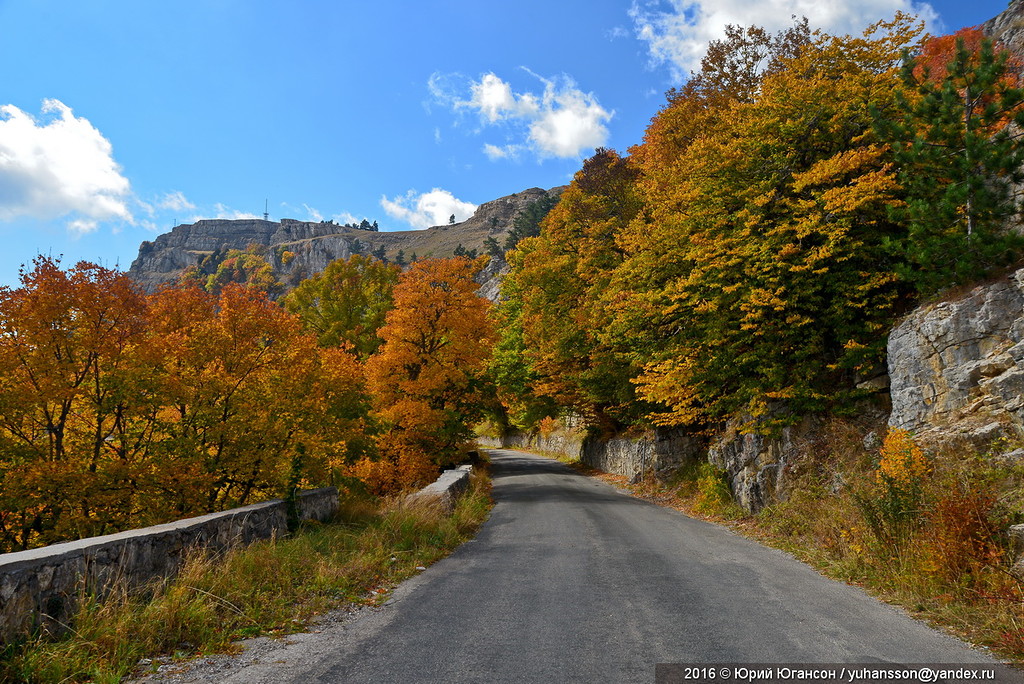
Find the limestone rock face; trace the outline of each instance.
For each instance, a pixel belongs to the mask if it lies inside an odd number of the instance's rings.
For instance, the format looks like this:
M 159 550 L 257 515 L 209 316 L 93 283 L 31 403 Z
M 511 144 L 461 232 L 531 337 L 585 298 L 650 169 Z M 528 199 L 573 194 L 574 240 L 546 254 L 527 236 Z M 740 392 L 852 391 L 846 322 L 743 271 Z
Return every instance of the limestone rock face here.
M 1007 8 L 1000 14 L 982 25 L 982 30 L 984 34 L 1000 41 L 1018 55 L 1024 54 L 1024 0 L 1011 0 Z
M 549 194 L 560 194 L 564 187 L 549 189 L 533 188 L 481 204 L 472 217 L 461 223 L 434 227 L 424 230 L 374 232 L 344 227 L 331 222 L 311 222 L 283 219 L 279 222 L 250 219 L 236 220 L 214 219 L 180 225 L 151 241 L 142 242 L 138 256 L 127 272 L 148 291 L 153 291 L 163 283 L 175 281 L 184 270 L 216 251 L 243 250 L 255 243 L 267 247 L 266 254 L 278 279 L 291 289 L 301 280 L 322 271 L 332 260 L 349 257 L 355 250 L 357 240 L 360 253 L 368 254 L 382 246 L 388 259 L 397 260 L 400 250 L 406 261 L 413 256 L 442 258 L 451 256 L 458 246 L 481 253 L 485 252 L 484 241 L 492 236 L 501 244 L 512 227 L 515 217 L 529 205 Z M 490 296 L 496 297 L 496 271 L 491 275 Z
M 975 288 L 960 298 L 918 308 L 889 334 L 888 358 L 892 407 L 889 423 L 892 427 L 915 431 L 941 428 L 976 437 L 979 444 L 1007 430 L 1020 432 L 1024 425 L 1024 274 L 1024 268 L 1003 280 Z
M 492 257 L 489 263 L 476 277 L 476 281 L 480 286 L 477 293 L 482 297 L 489 300 L 493 303 L 497 303 L 500 298 L 500 285 L 505 275 L 510 271 L 510 267 L 504 259 L 499 257 Z
M 785 499 L 786 467 L 799 456 L 798 445 L 812 435 L 820 426 L 817 419 L 806 419 L 794 426 L 783 428 L 777 437 L 745 432 L 743 428 L 749 421 L 749 417 L 730 420 L 724 431 L 715 438 L 707 452 L 708 461 L 714 466 L 727 474 L 734 500 L 747 512 L 756 513 L 766 506 Z
M 243 250 L 253 244 L 282 248 L 267 252 L 279 279 L 289 284 L 291 274 L 304 273 L 308 275 L 321 271 L 332 259 L 347 258 L 351 253 L 351 244 L 355 237 L 368 232 L 343 228 L 332 223 L 299 221 L 288 219 L 276 222 L 253 219 L 234 220 L 212 219 L 176 226 L 171 232 L 158 236 L 154 242 L 142 242 L 138 256 L 127 272 L 148 291 L 153 291 L 162 283 L 173 281 L 189 266 L 197 265 L 203 258 L 218 250 L 225 251 L 232 249 Z M 296 256 L 284 265 L 280 255 L 285 251 L 292 251 Z

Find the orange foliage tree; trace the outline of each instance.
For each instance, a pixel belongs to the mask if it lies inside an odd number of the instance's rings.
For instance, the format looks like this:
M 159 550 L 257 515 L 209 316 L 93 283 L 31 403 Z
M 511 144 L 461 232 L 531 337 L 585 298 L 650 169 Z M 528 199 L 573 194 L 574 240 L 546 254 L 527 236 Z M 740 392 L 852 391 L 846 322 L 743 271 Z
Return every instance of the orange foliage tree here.
M 9 550 L 108 532 L 287 494 L 293 486 L 324 484 L 367 448 L 363 422 L 368 407 L 361 370 L 354 357 L 339 349 L 319 349 L 313 336 L 302 333 L 299 321 L 268 300 L 263 292 L 236 284 L 225 285 L 219 297 L 196 288 L 170 288 L 145 298 L 126 275 L 83 262 L 64 271 L 55 260 L 39 257 L 18 288 L 0 288 L 0 479 L 0 549 Z
M 481 397 L 484 387 L 483 377 L 494 337 L 488 317 L 489 302 L 478 296 L 473 276 L 484 265 L 486 257 L 473 261 L 460 257 L 443 260 L 420 260 L 402 275 L 394 290 L 394 305 L 378 334 L 385 342 L 366 362 L 368 388 L 373 398 L 374 413 L 385 431 L 379 439 L 380 461 L 364 460 L 355 471 L 379 491 L 415 486 L 434 480 L 439 466 L 457 461 L 461 447 L 472 435 L 471 426 L 481 416 Z
M 145 302 L 125 275 L 84 262 L 65 272 L 53 258 L 37 257 L 32 270 L 21 273 L 21 288 L 0 287 L 0 475 L 4 484 L 0 494 L 0 535 L 6 548 L 23 548 L 38 540 L 82 536 L 104 529 L 110 519 L 133 515 L 140 503 L 130 494 L 121 496 L 123 489 L 131 490 L 146 467 L 144 437 L 134 427 L 152 412 L 152 395 L 145 365 L 138 362 L 144 345 Z
M 330 478 L 330 465 L 340 466 L 363 444 L 361 410 L 367 405 L 361 390 L 362 373 L 354 357 L 344 352 L 319 348 L 313 335 L 302 333 L 299 321 L 269 300 L 263 291 L 228 283 L 218 297 L 195 289 L 168 288 L 152 296 L 152 351 L 163 360 L 161 410 L 156 419 L 163 467 L 179 473 L 175 480 L 199 480 L 186 488 L 165 491 L 163 501 L 181 513 L 218 509 L 284 493 L 287 483 L 297 479 L 302 484 L 326 483 Z

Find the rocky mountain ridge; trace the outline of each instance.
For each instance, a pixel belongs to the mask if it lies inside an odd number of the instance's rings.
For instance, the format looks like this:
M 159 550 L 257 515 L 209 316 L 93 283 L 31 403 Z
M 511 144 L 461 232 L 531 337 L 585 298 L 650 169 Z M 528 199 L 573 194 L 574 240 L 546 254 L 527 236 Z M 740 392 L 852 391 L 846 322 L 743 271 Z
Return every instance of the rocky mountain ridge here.
M 266 256 L 279 280 L 289 288 L 324 269 L 332 260 L 349 257 L 355 251 L 368 254 L 382 247 L 388 259 L 394 260 L 401 250 L 407 259 L 414 253 L 419 257 L 449 257 L 459 247 L 484 253 L 484 240 L 491 236 L 502 245 L 516 216 L 530 204 L 551 193 L 560 193 L 563 187 L 548 190 L 533 188 L 481 204 L 471 218 L 463 222 L 420 230 L 376 232 L 338 225 L 332 222 L 310 222 L 284 218 L 279 222 L 256 219 L 206 219 L 180 225 L 150 241 L 144 242 L 127 273 L 148 291 L 153 291 L 164 283 L 175 281 L 189 266 L 196 266 L 206 257 L 232 249 L 243 250 L 255 243 L 266 248 Z

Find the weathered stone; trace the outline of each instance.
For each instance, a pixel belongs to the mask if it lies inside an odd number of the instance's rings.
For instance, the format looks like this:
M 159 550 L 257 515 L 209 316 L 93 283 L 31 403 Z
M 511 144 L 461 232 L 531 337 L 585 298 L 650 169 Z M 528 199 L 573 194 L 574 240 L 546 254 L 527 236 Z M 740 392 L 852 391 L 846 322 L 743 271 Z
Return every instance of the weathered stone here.
M 1010 551 L 1015 560 L 1010 571 L 1013 575 L 1019 579 L 1024 580 L 1024 524 L 1011 525 L 1007 530 L 1010 542 Z
M 888 374 L 882 374 L 877 376 L 860 382 L 856 384 L 857 388 L 864 391 L 875 392 L 883 392 L 888 390 L 890 384 L 890 380 Z
M 1024 54 L 1024 22 L 1020 21 L 1024 13 L 1024 0 L 1011 0 L 1006 10 L 983 24 L 982 29 L 984 34 L 1000 41 L 1016 54 Z
M 753 432 L 749 417 L 730 420 L 725 429 L 712 443 L 707 452 L 708 461 L 728 475 L 733 498 L 746 511 L 756 513 L 765 506 L 785 499 L 785 468 L 798 454 L 797 444 L 818 427 L 818 420 L 806 419 L 796 426 L 783 428 L 777 437 L 769 437 Z
M 143 242 L 128 274 L 148 291 L 154 291 L 163 283 L 174 281 L 189 267 L 196 265 L 213 252 L 231 249 L 244 250 L 254 243 L 267 247 L 266 256 L 277 278 L 289 288 L 324 269 L 332 261 L 350 256 L 354 242 L 359 240 L 365 254 L 382 247 L 389 258 L 395 259 L 400 249 L 408 259 L 414 252 L 421 257 L 450 257 L 458 245 L 485 253 L 484 240 L 492 236 L 502 244 L 516 216 L 530 204 L 551 193 L 559 194 L 565 188 L 557 187 L 550 190 L 534 188 L 481 204 L 472 217 L 458 224 L 438 226 L 423 230 L 376 232 L 344 227 L 333 222 L 318 222 L 283 219 L 279 222 L 250 219 L 237 220 L 207 219 L 177 226 L 150 242 Z M 500 269 L 504 263 L 496 263 L 488 275 L 480 280 L 483 295 L 496 300 Z
M 974 429 L 967 433 L 967 438 L 970 442 L 979 446 L 986 445 L 1004 435 L 1004 427 L 998 422 L 992 422 Z
M 454 509 L 458 499 L 469 487 L 469 478 L 473 467 L 469 465 L 462 465 L 453 469 L 443 471 L 436 481 L 418 491 L 406 496 L 406 503 L 434 502 L 438 503 L 446 510 L 450 512 Z
M 512 432 L 499 439 L 478 437 L 479 444 L 500 448 L 518 448 L 569 457 L 599 470 L 637 480 L 650 473 L 657 474 L 672 470 L 687 461 L 703 456 L 704 440 L 680 429 L 657 429 L 632 437 L 617 437 L 606 439 L 587 434 L 584 424 L 570 418 L 568 424 L 548 434 Z
M 1011 545 L 1011 552 L 1016 556 L 1024 555 L 1024 524 L 1017 524 L 1009 527 L 1007 532 Z
M 1024 448 L 1019 448 L 1000 454 L 996 456 L 997 459 L 1008 463 L 1018 463 L 1024 461 Z
M 58 544 L 31 550 L 0 555 L 0 642 L 21 634 L 36 626 L 53 631 L 62 630 L 80 592 L 87 588 L 101 594 L 116 583 L 134 586 L 175 573 L 189 548 L 199 546 L 221 551 L 236 545 L 287 534 L 286 503 L 278 500 L 136 530 Z M 338 492 L 334 487 L 302 492 L 299 497 L 300 518 L 326 520 L 338 510 Z
M 919 308 L 902 321 L 889 335 L 888 358 L 892 407 L 889 423 L 892 427 L 918 432 L 939 428 L 960 433 L 970 441 L 979 444 L 1005 433 L 1007 427 L 1017 431 L 1024 427 L 1024 292 L 1022 269 L 1010 277 L 974 289 L 957 299 Z

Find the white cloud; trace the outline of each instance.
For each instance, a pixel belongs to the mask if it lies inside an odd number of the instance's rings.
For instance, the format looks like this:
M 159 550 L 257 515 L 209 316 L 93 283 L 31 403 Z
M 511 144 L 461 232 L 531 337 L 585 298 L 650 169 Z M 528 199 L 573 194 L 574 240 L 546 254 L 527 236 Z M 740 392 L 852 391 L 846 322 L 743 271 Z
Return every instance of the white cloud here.
M 590 96 L 574 89 L 569 89 L 550 95 L 555 106 L 546 106 L 540 116 L 530 124 L 529 139 L 544 155 L 565 158 L 578 156 L 583 150 L 590 150 L 604 145 L 608 136 L 608 130 L 603 124 L 612 116 Z M 546 92 L 545 101 L 549 100 Z
M 75 235 L 82 235 L 93 232 L 97 229 L 98 225 L 97 221 L 89 219 L 75 219 L 68 222 L 67 227 L 70 232 Z
M 200 215 L 193 217 L 193 221 L 213 218 L 214 219 L 228 219 L 232 220 L 247 219 L 263 219 L 262 215 L 254 214 L 250 212 L 246 212 L 233 209 L 221 203 L 214 204 L 214 213 L 213 217 Z
M 533 117 L 538 114 L 540 108 L 536 96 L 530 93 L 520 94 L 513 93 L 510 85 L 491 72 L 483 76 L 479 82 L 472 83 L 470 100 L 456 104 L 460 107 L 467 107 L 477 110 L 490 124 L 509 117 Z
M 188 200 L 180 190 L 166 193 L 157 203 L 157 207 L 168 210 L 177 211 L 191 210 L 196 208 L 194 204 Z
M 451 215 L 455 215 L 457 223 L 470 218 L 478 207 L 474 204 L 457 199 L 449 191 L 434 187 L 430 192 L 417 195 L 414 190 L 410 190 L 403 196 L 397 196 L 393 199 L 383 196 L 379 202 L 389 216 L 410 224 L 413 228 L 421 229 L 448 224 Z
M 12 105 L 0 105 L 0 221 L 10 221 L 20 217 L 50 220 L 71 215 L 67 228 L 78 235 L 95 230 L 98 221 L 115 219 L 134 222 L 127 203 L 131 198 L 130 184 L 113 157 L 111 144 L 85 117 L 75 117 L 70 107 L 55 99 L 46 99 L 42 106 L 42 117 L 37 119 Z
M 318 222 L 323 220 L 323 216 L 321 212 L 305 203 L 301 206 L 303 206 L 307 213 L 309 221 Z
M 542 93 L 515 92 L 509 83 L 493 73 L 486 73 L 477 81 L 461 86 L 462 93 L 468 90 L 468 98 L 460 99 L 457 75 L 432 75 L 427 86 L 437 101 L 450 107 L 455 111 L 472 111 L 478 115 L 483 126 L 501 126 L 510 130 L 514 139 L 522 141 L 501 146 L 486 142 L 482 150 L 492 161 L 516 157 L 520 150 L 531 150 L 541 159 L 552 157 L 572 158 L 606 144 L 609 134 L 606 124 L 615 113 L 602 107 L 594 95 L 581 91 L 570 77 L 564 75 L 556 80 L 541 77 L 523 68 L 545 85 Z
M 511 144 L 500 147 L 489 143 L 483 145 L 483 150 L 486 156 L 493 161 L 501 159 L 514 159 L 518 157 L 519 152 L 523 147 Z
M 335 214 L 331 217 L 336 223 L 344 225 L 345 224 L 357 224 L 361 221 L 356 216 L 346 211 Z
M 686 81 L 691 71 L 697 70 L 710 42 L 724 37 L 725 25 L 749 26 L 754 25 L 776 32 L 792 25 L 792 16 L 807 17 L 812 27 L 836 34 L 853 34 L 862 32 L 866 27 L 883 17 L 891 17 L 897 10 L 917 15 L 933 26 L 939 18 L 930 4 L 906 0 L 763 0 L 755 3 L 748 0 L 634 0 L 628 15 L 633 19 L 635 32 L 638 38 L 647 42 L 652 65 L 668 64 L 674 82 Z

